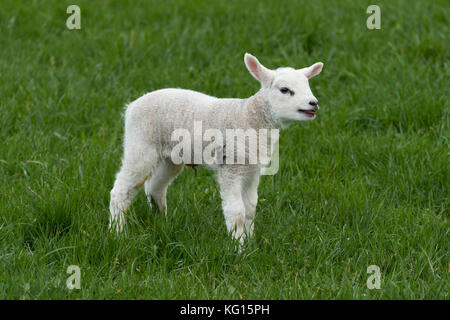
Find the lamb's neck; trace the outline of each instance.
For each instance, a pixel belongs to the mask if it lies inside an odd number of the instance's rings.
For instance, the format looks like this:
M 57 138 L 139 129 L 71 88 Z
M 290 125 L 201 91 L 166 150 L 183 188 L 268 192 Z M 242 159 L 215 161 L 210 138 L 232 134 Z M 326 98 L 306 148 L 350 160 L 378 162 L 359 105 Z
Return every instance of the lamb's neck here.
M 245 98 L 246 111 L 250 120 L 252 127 L 265 128 L 269 129 L 274 128 L 280 128 L 281 124 L 274 118 L 270 105 L 263 95 L 262 89 L 254 95 L 246 99 Z

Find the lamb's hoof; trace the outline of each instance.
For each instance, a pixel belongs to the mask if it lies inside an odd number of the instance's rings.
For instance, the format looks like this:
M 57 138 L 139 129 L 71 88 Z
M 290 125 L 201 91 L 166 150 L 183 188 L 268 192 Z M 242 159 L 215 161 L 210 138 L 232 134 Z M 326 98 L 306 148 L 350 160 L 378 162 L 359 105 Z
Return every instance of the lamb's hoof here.
M 151 196 L 147 194 L 147 202 L 150 209 L 153 209 L 153 205 Z
M 108 229 L 109 227 L 110 232 L 114 232 L 118 235 L 122 233 L 124 227 L 124 223 L 123 218 L 116 218 L 114 219 L 110 219 Z

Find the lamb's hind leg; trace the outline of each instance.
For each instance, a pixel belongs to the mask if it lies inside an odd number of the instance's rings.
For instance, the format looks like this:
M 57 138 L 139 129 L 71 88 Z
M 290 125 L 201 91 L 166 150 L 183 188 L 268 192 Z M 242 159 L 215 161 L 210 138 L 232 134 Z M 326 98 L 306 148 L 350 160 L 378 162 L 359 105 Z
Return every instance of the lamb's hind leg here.
M 167 204 L 166 199 L 167 189 L 169 185 L 174 179 L 182 170 L 184 165 L 176 165 L 168 159 L 161 161 L 152 177 L 145 182 L 145 190 L 149 204 L 151 205 L 151 197 L 156 203 L 160 211 L 167 214 Z
M 122 166 L 116 177 L 113 189 L 111 190 L 110 209 L 110 218 L 109 227 L 116 230 L 118 232 L 122 231 L 125 223 L 125 218 L 124 214 L 135 196 L 144 183 L 151 175 L 158 161 L 157 151 L 153 148 L 149 147 L 137 148 L 135 145 L 132 150 L 125 150 Z

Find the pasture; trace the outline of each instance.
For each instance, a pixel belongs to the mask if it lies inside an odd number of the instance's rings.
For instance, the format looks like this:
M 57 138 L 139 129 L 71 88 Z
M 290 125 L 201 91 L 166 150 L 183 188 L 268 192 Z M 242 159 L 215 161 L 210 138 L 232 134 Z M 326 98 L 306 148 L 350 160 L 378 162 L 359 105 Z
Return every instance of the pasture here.
M 69 30 L 66 26 L 68 1 L 0 1 L 0 231 L 0 299 L 448 299 L 449 270 L 449 62 L 450 6 L 448 1 L 263 1 L 259 0 L 241 1 L 76 1 L 81 10 L 81 30 Z M 122 155 L 123 113 L 126 104 L 147 92 L 166 87 L 188 88 L 219 97 L 250 97 L 260 88 L 245 68 L 243 58 L 245 52 L 253 53 L 268 68 L 284 66 L 304 67 L 321 60 L 325 65 L 321 74 L 310 81 L 311 89 L 319 100 L 320 110 L 314 122 L 294 124 L 280 134 L 280 172 L 261 178 L 254 237 L 238 252 L 226 232 L 218 187 L 210 170 L 185 168 L 168 190 L 168 219 L 148 206 L 144 192 L 140 192 L 129 210 L 126 233 L 118 238 L 108 231 L 109 195 Z M 381 7 L 381 30 L 368 30 L 366 8 L 372 3 Z M 378 265 L 381 271 L 381 289 L 369 290 L 366 284 L 369 265 Z M 81 271 L 81 289 L 67 290 L 68 266 L 77 264 Z

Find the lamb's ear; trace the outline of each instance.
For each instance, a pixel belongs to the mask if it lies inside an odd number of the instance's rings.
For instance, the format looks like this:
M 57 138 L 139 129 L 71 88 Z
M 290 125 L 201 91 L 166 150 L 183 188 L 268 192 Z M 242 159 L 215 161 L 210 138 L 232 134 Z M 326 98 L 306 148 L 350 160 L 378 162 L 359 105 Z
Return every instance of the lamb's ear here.
M 244 60 L 246 66 L 252 76 L 256 79 L 261 82 L 261 84 L 265 87 L 269 85 L 272 79 L 272 75 L 273 71 L 264 67 L 258 60 L 257 58 L 248 53 L 245 53 Z
M 303 71 L 306 77 L 309 79 L 319 74 L 321 71 L 323 67 L 323 63 L 322 62 L 319 62 L 315 63 L 309 67 L 303 69 Z

